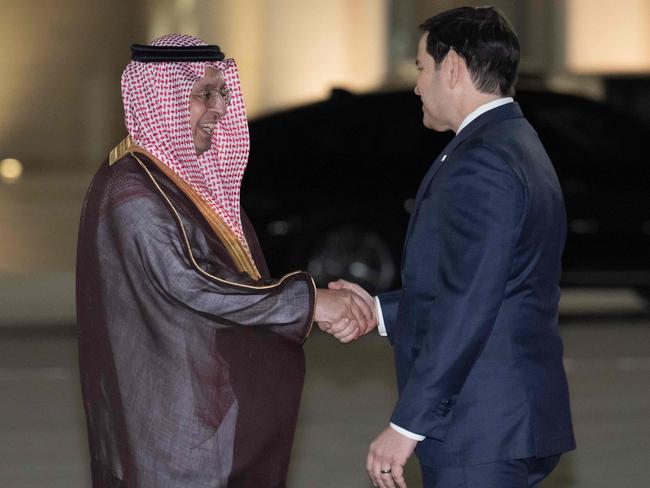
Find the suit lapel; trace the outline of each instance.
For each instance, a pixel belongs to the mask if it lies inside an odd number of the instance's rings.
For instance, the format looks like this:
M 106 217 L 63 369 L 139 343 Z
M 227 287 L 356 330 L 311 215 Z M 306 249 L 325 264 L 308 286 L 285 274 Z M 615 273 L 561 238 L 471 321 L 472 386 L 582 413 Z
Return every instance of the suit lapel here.
M 423 178 L 418 190 L 412 212 L 410 217 L 404 244 L 402 258 L 402 266 L 403 268 L 408 243 L 413 231 L 414 222 L 424 195 L 442 166 L 450 160 L 453 152 L 461 143 L 467 139 L 479 129 L 490 122 L 523 116 L 518 103 L 512 102 L 501 106 L 484 113 L 475 119 L 450 141 L 429 169 Z
M 404 244 L 402 258 L 402 266 L 403 266 L 406 248 L 412 232 L 414 220 L 424 193 L 433 179 L 444 163 L 443 158 L 447 151 L 443 151 L 433 163 L 429 169 L 425 174 L 417 192 L 414 205 L 410 217 Z

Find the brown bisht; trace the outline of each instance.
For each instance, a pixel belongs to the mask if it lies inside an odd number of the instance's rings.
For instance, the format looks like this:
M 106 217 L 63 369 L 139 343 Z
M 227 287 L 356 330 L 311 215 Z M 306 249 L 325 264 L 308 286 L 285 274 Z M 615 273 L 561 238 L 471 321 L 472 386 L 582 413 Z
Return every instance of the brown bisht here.
M 242 215 L 244 232 L 253 257 L 252 262 L 243 248 L 182 181 L 145 151 L 131 147 L 113 163 L 102 165 L 90 185 L 81 216 L 77 263 L 77 305 L 81 380 L 88 427 L 93 488 L 284 487 L 304 376 L 303 344 L 313 321 L 315 287 L 309 274 L 300 271 L 272 281 L 250 222 Z

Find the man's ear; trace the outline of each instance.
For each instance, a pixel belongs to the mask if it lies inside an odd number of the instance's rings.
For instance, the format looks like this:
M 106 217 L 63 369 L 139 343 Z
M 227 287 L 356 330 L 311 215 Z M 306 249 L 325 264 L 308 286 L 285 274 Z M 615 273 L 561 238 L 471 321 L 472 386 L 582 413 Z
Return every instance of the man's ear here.
M 465 61 L 459 56 L 457 52 L 452 49 L 450 49 L 444 61 L 446 65 L 444 68 L 445 72 L 446 82 L 450 90 L 456 88 L 461 81 L 466 71 Z

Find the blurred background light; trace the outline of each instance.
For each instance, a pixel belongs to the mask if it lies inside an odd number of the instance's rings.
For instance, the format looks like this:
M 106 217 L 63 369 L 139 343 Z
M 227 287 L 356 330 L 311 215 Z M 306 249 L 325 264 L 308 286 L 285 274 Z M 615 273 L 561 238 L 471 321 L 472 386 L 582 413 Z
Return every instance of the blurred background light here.
M 17 182 L 21 178 L 23 171 L 23 166 L 21 162 L 17 159 L 11 158 L 7 158 L 0 161 L 0 177 L 5 183 L 12 184 Z
M 615 2 L 608 0 L 566 0 L 566 47 L 567 69 L 577 73 L 604 74 L 650 72 L 650 2 L 646 0 L 619 0 Z

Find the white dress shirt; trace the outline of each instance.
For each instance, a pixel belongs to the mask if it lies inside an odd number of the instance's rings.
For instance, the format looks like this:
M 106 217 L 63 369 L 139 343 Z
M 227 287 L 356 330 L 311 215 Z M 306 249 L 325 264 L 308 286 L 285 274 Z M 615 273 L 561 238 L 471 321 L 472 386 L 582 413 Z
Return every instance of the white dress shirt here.
M 472 112 L 468 115 L 465 118 L 461 123 L 456 133 L 457 134 L 479 116 L 488 111 L 503 105 L 514 102 L 513 97 L 504 97 L 489 102 L 482 105 L 477 108 Z
M 482 105 L 477 108 L 464 118 L 456 132 L 456 135 L 479 116 L 488 111 L 503 105 L 514 102 L 513 97 L 504 97 L 489 102 Z M 377 331 L 382 336 L 386 336 L 387 333 L 379 299 L 376 297 L 374 298 L 378 321 Z M 421 441 L 425 439 L 426 436 L 411 432 L 390 422 L 390 427 L 399 433 L 414 440 Z M 446 155 L 443 155 L 443 162 L 446 157 Z

